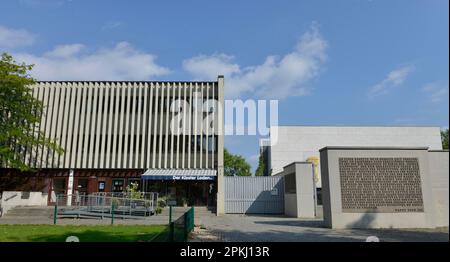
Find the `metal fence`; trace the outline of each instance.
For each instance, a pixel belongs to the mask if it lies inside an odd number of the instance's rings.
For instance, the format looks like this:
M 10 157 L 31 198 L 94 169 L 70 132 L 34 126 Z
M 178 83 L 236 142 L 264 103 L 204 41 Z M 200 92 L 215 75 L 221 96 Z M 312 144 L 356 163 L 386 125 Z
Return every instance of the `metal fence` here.
M 94 217 L 98 218 L 111 217 L 113 222 L 114 217 L 119 218 L 144 218 L 152 215 L 155 213 L 157 198 L 156 193 L 150 200 L 146 199 L 137 199 L 123 196 L 107 196 L 106 194 L 100 195 L 96 194 L 86 195 L 77 194 L 75 195 L 58 195 L 55 204 L 55 210 L 54 219 L 56 224 L 56 218 L 73 217 Z
M 284 179 L 280 176 L 264 176 L 262 177 L 224 177 L 225 195 L 225 213 L 250 214 L 284 214 Z
M 95 192 L 89 195 L 103 197 L 125 198 L 137 199 L 151 201 L 153 202 L 153 206 L 156 207 L 157 205 L 158 195 L 159 197 L 158 193 L 152 192 Z

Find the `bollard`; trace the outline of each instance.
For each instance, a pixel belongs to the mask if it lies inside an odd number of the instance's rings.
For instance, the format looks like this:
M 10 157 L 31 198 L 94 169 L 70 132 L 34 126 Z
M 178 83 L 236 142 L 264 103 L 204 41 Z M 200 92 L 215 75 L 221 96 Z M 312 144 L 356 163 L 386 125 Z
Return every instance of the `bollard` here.
M 170 204 L 169 209 L 169 225 L 172 221 L 172 207 Z

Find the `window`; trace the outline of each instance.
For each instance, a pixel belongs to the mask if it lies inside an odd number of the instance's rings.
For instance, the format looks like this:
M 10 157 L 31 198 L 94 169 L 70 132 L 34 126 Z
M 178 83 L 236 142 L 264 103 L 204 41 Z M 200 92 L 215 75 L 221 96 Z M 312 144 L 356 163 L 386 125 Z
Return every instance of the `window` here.
M 113 179 L 112 182 L 112 190 L 110 191 L 115 192 L 123 192 L 124 190 L 124 179 Z
M 285 175 L 284 180 L 285 178 L 285 192 L 291 194 L 296 194 L 296 182 L 295 173 L 293 173 L 291 174 Z
M 136 184 L 137 182 L 138 186 L 138 190 L 141 190 L 141 180 L 138 178 L 129 178 L 127 182 L 128 182 L 127 185 L 128 187 L 131 187 L 132 182 L 134 184 Z
M 105 190 L 105 181 L 99 181 L 98 184 L 98 192 L 104 192 Z

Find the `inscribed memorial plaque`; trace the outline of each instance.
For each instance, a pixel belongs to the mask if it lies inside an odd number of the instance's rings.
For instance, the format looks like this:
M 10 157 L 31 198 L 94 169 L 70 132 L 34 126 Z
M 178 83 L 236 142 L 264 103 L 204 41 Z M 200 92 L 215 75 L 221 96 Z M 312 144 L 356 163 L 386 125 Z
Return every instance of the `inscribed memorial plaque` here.
M 342 208 L 342 212 L 353 213 L 361 213 L 365 212 L 376 213 L 393 213 L 416 212 L 424 212 L 420 173 L 418 158 L 368 158 L 348 157 L 339 159 L 339 166 L 341 190 Z

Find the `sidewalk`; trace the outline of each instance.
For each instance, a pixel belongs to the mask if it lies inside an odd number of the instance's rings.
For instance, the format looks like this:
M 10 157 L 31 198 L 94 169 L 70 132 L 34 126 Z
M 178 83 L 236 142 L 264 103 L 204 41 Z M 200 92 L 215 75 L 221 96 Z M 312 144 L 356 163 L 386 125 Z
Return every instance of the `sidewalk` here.
M 218 241 L 257 242 L 280 242 L 284 241 L 303 242 L 365 242 L 368 236 L 376 236 L 383 242 L 449 242 L 449 228 L 427 229 L 357 229 L 335 230 L 323 227 L 322 220 L 303 220 L 281 216 L 257 216 L 235 215 L 224 215 L 217 217 L 204 217 L 201 224 L 209 235 L 218 236 Z M 214 241 L 213 236 L 210 240 Z

